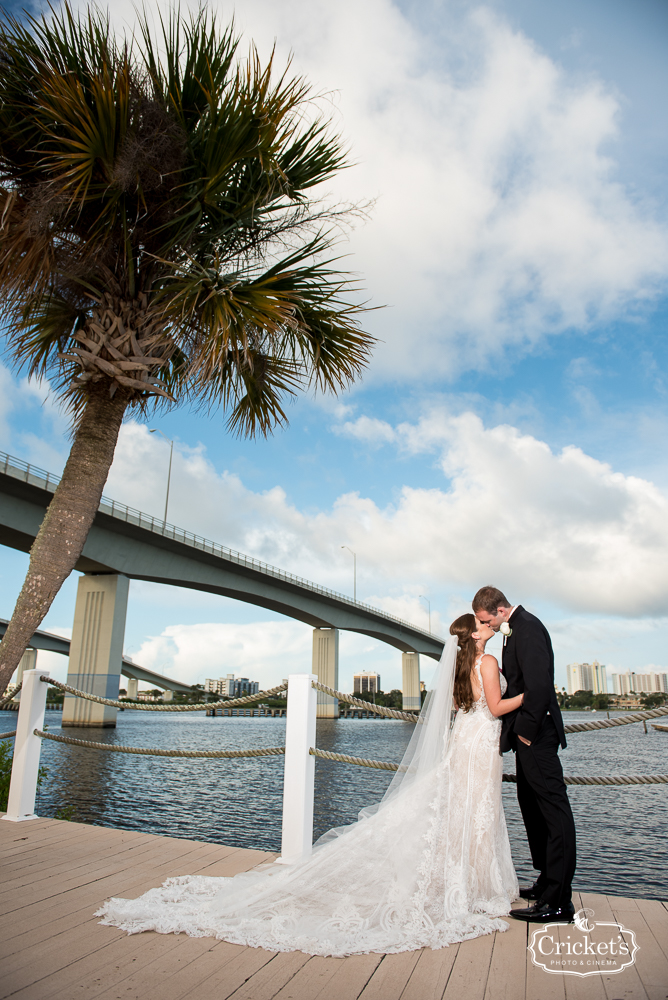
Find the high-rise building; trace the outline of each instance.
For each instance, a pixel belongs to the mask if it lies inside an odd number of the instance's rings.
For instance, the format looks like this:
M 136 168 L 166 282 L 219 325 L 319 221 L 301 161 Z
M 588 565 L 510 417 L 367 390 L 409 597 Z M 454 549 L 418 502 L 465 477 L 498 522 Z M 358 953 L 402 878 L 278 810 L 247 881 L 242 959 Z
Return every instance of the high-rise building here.
M 225 678 L 213 679 L 207 678 L 205 682 L 205 690 L 206 692 L 215 694 L 220 697 L 227 697 L 234 698 L 246 695 L 255 694 L 259 692 L 259 682 L 252 682 L 247 678 L 241 678 L 235 679 L 234 674 L 228 674 Z
M 379 673 L 363 672 L 354 675 L 354 694 L 367 693 L 374 694 L 380 691 L 381 679 Z
M 655 672 L 639 673 L 632 671 L 627 671 L 624 673 L 612 674 L 613 693 L 620 695 L 626 695 L 632 692 L 637 694 L 644 693 L 668 693 L 668 674 Z
M 605 666 L 595 660 L 591 663 L 569 664 L 566 669 L 567 675 L 567 690 L 570 695 L 574 694 L 578 691 L 591 691 L 595 694 L 607 693 L 607 674 Z

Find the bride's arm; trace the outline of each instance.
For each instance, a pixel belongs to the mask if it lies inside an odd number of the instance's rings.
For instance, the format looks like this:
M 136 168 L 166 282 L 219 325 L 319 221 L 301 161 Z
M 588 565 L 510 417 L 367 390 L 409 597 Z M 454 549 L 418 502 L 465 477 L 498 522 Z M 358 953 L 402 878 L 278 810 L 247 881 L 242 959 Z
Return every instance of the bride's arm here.
M 489 710 L 495 717 L 499 717 L 510 712 L 514 711 L 520 707 L 524 697 L 523 693 L 515 697 L 508 699 L 502 699 L 499 675 L 498 662 L 494 656 L 487 654 L 482 657 L 480 668 L 485 696 Z

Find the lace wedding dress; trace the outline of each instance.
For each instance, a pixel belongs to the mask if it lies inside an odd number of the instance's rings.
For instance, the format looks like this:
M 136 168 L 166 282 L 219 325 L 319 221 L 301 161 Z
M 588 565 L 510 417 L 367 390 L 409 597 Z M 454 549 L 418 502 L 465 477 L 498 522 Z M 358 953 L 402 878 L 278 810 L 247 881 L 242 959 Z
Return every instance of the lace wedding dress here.
M 213 937 L 273 951 L 299 950 L 309 954 L 340 957 L 367 952 L 395 953 L 425 947 L 438 948 L 508 927 L 500 916 L 509 912 L 511 901 L 519 895 L 501 799 L 502 759 L 499 752 L 500 721 L 492 716 L 485 701 L 478 660 L 475 667 L 482 695 L 468 713 L 458 711 L 451 726 L 452 686 L 457 643 L 447 642 L 431 702 L 423 711 L 400 769 L 380 804 L 362 811 L 357 823 L 331 831 L 317 842 L 310 857 L 294 866 L 268 865 L 231 878 L 188 876 L 173 878 L 135 900 L 111 899 L 98 912 L 103 922 L 134 933 L 146 930 Z

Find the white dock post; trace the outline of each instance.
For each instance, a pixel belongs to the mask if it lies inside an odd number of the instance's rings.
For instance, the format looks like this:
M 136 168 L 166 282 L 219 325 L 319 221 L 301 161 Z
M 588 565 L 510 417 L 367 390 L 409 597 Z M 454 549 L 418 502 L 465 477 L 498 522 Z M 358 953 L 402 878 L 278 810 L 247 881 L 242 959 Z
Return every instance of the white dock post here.
M 311 684 L 318 679 L 315 674 L 291 674 L 288 679 L 288 685 L 282 828 L 282 842 L 280 863 L 292 864 L 309 855 L 312 848 L 313 830 L 315 758 L 309 754 L 310 748 L 315 746 L 316 726 L 317 692 Z
M 48 671 L 27 670 L 23 676 L 22 696 L 19 708 L 7 811 L 3 819 L 14 822 L 18 822 L 37 818 L 34 811 L 41 750 L 41 739 L 33 734 L 34 729 L 43 729 L 48 684 L 40 680 L 41 674 L 48 675 Z

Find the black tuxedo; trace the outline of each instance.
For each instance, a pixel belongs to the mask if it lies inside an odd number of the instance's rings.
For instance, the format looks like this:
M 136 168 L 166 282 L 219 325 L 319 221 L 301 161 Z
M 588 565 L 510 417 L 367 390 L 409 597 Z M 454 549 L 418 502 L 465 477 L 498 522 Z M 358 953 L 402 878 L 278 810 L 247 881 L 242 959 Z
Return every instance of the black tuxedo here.
M 562 748 L 566 747 L 563 723 L 554 688 L 554 657 L 549 633 L 539 619 L 525 610 L 522 606 L 517 606 L 509 621 L 512 633 L 504 643 L 502 658 L 502 671 L 508 683 L 505 698 L 511 698 L 524 692 L 524 701 L 520 709 L 502 716 L 501 751 L 516 750 L 517 734 L 532 742 L 536 737 L 548 713 L 552 718 L 560 738 Z
M 502 670 L 508 684 L 505 697 L 510 698 L 524 692 L 524 702 L 519 709 L 502 717 L 501 752 L 516 751 L 517 794 L 525 825 L 534 867 L 540 872 L 537 880 L 542 889 L 541 900 L 559 906 L 571 901 L 571 883 L 576 864 L 576 839 L 574 823 L 558 753 L 559 746 L 566 747 L 563 722 L 554 687 L 554 657 L 549 633 L 537 618 L 518 605 L 508 620 L 512 633 L 503 643 Z M 529 741 L 530 745 L 523 743 L 520 736 Z

